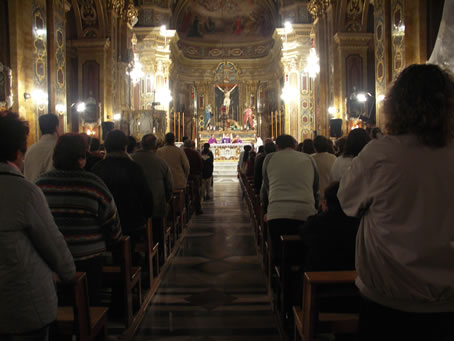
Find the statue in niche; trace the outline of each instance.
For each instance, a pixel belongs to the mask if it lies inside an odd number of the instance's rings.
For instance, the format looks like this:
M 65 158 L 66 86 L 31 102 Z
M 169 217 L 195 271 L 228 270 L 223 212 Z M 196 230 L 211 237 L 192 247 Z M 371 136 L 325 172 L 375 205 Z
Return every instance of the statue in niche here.
M 208 104 L 205 109 L 204 116 L 204 128 L 207 129 L 208 129 L 209 126 L 211 126 L 211 122 L 213 114 L 212 113 L 212 109 L 210 104 Z
M 253 119 L 254 117 L 252 108 L 247 106 L 247 102 L 245 106 L 246 108 L 243 113 L 243 121 L 245 129 L 249 130 L 254 128 L 254 124 Z

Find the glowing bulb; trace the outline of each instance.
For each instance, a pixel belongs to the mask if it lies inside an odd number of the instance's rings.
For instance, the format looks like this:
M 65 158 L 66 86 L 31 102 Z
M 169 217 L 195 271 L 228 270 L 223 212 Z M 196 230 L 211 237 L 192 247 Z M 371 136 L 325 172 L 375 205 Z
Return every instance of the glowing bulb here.
M 378 102 L 380 102 L 384 100 L 385 99 L 385 95 L 382 94 L 377 97 Z
M 365 93 L 359 93 L 358 95 L 357 93 L 357 98 L 358 102 L 366 102 L 367 100 L 367 98 Z
M 337 111 L 335 107 L 332 106 L 328 108 L 328 113 L 332 115 L 334 115 Z
M 286 21 L 284 25 L 286 35 L 287 34 L 288 34 L 292 32 L 293 31 L 293 27 L 291 22 L 287 21 Z
M 121 113 L 117 113 L 113 115 L 113 120 L 115 121 L 119 121 L 121 118 Z
M 40 89 L 34 89 L 31 95 L 35 104 L 40 105 L 44 105 L 48 103 L 48 96 L 46 92 Z
M 76 108 L 77 112 L 81 113 L 84 112 L 85 112 L 86 108 L 86 104 L 83 102 L 81 102 L 77 104 Z

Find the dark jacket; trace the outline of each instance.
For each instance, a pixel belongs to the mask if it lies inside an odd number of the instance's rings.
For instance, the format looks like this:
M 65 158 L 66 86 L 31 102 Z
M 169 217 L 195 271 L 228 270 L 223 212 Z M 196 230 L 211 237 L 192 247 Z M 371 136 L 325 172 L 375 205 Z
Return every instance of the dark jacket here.
M 214 165 L 214 156 L 212 152 L 208 151 L 206 154 L 202 153 L 201 156 L 203 161 L 202 176 L 203 179 L 207 179 L 211 177 L 212 177 L 213 173 Z
M 303 242 L 305 255 L 303 265 L 305 271 L 322 271 L 351 270 L 355 269 L 355 251 L 356 237 L 360 219 L 346 216 L 343 212 L 332 212 L 328 211 L 309 217 L 300 229 L 300 234 Z
M 140 229 L 145 226 L 147 218 L 152 216 L 153 202 L 152 194 L 141 166 L 135 162 L 125 153 L 108 153 L 105 158 L 94 165 L 92 171 L 102 179 L 109 189 L 113 196 L 118 209 L 123 234 L 127 234 L 130 231 Z
M 202 171 L 203 163 L 200 153 L 193 149 L 189 148 L 184 148 L 184 151 L 188 159 L 190 167 L 190 176 L 201 176 Z

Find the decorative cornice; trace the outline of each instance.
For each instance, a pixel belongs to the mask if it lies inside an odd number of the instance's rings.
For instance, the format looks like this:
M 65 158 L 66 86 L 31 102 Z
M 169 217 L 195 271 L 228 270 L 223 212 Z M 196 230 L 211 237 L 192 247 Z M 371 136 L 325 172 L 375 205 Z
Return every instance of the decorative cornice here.
M 329 6 L 331 2 L 331 0 L 312 0 L 308 3 L 307 7 L 309 12 L 312 16 L 314 20 L 315 20 L 322 15 Z
M 122 16 L 123 20 L 127 21 L 131 26 L 133 26 L 137 23 L 139 11 L 138 10 L 134 5 L 133 0 L 129 0 L 127 8 L 125 8 L 122 14 Z

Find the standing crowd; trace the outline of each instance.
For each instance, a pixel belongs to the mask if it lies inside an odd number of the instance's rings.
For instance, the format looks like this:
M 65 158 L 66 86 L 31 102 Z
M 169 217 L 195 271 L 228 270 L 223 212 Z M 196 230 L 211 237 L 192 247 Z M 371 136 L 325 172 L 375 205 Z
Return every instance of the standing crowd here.
M 298 143 L 291 135 L 280 135 L 275 142 L 267 139 L 257 152 L 246 145 L 238 166 L 241 173 L 254 178 L 255 189 L 263 205 L 272 243 L 277 248 L 281 234 L 300 234 L 304 245 L 304 271 L 356 269 L 358 275 L 356 283 L 361 295 L 359 340 L 454 340 L 454 290 L 454 80 L 449 73 L 434 65 L 412 65 L 404 70 L 395 81 L 384 101 L 385 135 L 376 130 L 355 129 L 334 144 L 328 138 L 321 136 Z M 49 325 L 56 319 L 57 297 L 54 286 L 53 271 L 64 281 L 71 281 L 76 271 L 87 272 L 91 305 L 99 304 L 105 250 L 111 250 L 116 259 L 115 245 L 123 233 L 131 237 L 132 251 L 143 238 L 148 218 L 152 220 L 153 234 L 157 242 L 163 243 L 163 223 L 172 193 L 185 188 L 189 179 L 195 185 L 195 214 L 202 214 L 202 200 L 212 200 L 213 155 L 206 143 L 201 153 L 195 150 L 193 141 L 186 139 L 182 148 L 176 147 L 173 133 L 165 135 L 165 145 L 159 148 L 157 138 L 151 134 L 144 135 L 139 146 L 119 130 L 110 131 L 104 142 L 105 153 L 100 151 L 99 141 L 80 134 L 58 135 L 59 120 L 54 114 L 40 116 L 41 140 L 27 150 L 28 124 L 11 111 L 0 116 L 0 340 L 47 340 Z M 281 255 L 278 250 L 272 253 L 276 262 Z
M 143 135 L 139 149 L 134 139 L 117 129 L 108 133 L 104 142 L 104 152 L 100 151 L 100 141 L 83 134 L 71 133 L 58 136 L 59 119 L 55 114 L 47 114 L 39 117 L 39 124 L 42 135 L 39 141 L 27 150 L 28 123 L 12 112 L 0 113 L 0 340 L 48 340 L 50 324 L 56 319 L 57 299 L 53 275 L 54 271 L 63 282 L 72 282 L 76 272 L 85 272 L 87 276 L 90 306 L 101 305 L 105 251 L 111 251 L 114 265 L 120 263 L 121 253 L 117 243 L 122 235 L 130 235 L 133 264 L 143 265 L 145 256 L 136 249 L 136 245 L 147 238 L 147 222 L 151 218 L 154 243 L 160 243 L 160 263 L 164 263 L 164 221 L 169 209 L 169 202 L 175 190 L 185 189 L 189 180 L 195 188 L 195 202 L 196 214 L 202 214 L 201 199 L 209 200 L 212 196 L 213 155 L 207 143 L 201 153 L 195 150 L 193 142 L 187 138 L 183 149 L 176 147 L 174 134 L 168 133 L 165 137 L 165 145 L 159 148 L 157 138 L 152 134 Z M 118 312 L 122 306 L 122 294 L 112 287 L 111 309 Z

